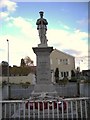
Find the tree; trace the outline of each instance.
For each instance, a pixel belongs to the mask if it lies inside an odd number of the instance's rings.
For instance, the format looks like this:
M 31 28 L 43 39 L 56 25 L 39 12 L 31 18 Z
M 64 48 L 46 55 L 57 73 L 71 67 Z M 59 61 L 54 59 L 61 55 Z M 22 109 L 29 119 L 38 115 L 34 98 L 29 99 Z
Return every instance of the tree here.
M 2 74 L 3 76 L 7 76 L 8 72 L 8 62 L 4 61 L 1 62 L 2 70 Z
M 56 83 L 58 83 L 59 77 L 59 70 L 60 69 L 56 68 L 55 73 L 55 79 Z
M 71 77 L 75 77 L 75 73 L 74 70 L 71 70 Z
M 20 65 L 21 67 L 25 67 L 26 65 L 24 59 L 22 57 Z
M 32 59 L 28 56 L 27 55 L 24 59 L 26 66 L 34 66 L 33 61 L 34 60 L 30 60 Z
M 16 76 L 19 75 L 19 67 L 15 66 L 17 65 L 12 65 L 14 66 L 10 68 L 10 73 L 12 76 Z
M 76 74 L 77 80 L 80 76 L 80 67 L 77 67 L 76 72 Z

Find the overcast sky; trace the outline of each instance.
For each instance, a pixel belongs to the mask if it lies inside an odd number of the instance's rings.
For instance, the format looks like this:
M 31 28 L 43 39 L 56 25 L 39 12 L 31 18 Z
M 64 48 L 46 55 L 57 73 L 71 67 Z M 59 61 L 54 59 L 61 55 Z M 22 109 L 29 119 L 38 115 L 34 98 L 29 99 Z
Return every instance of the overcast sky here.
M 1 60 L 7 61 L 7 43 L 6 39 L 10 39 L 9 40 L 10 65 L 20 65 L 20 62 L 21 58 L 25 58 L 26 56 L 30 56 L 31 59 L 34 60 L 34 64 L 36 64 L 36 56 L 33 51 L 31 47 L 37 47 L 37 46 L 40 42 L 38 35 L 37 27 L 36 24 L 36 20 L 40 17 L 39 15 L 39 11 L 44 11 L 44 18 L 46 18 L 48 22 L 47 39 L 48 37 L 48 46 L 53 46 L 53 48 L 67 53 L 76 57 L 76 66 L 83 66 L 83 69 L 87 69 L 87 57 L 84 57 L 88 55 L 88 2 L 29 2 L 23 2 L 14 2 L 17 0 L 11 0 L 13 1 L 7 0 L 1 0 L 0 9 L 0 19 L 3 19 L 0 23 L 1 30 L 0 33 L 0 57 L 1 55 L 0 62 L 3 61 Z

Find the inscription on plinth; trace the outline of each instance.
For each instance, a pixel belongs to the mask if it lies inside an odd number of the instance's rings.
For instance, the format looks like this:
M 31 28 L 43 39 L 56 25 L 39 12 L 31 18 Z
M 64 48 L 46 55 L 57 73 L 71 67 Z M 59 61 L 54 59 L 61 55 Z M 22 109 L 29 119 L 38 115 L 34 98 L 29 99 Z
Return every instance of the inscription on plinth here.
M 34 50 L 34 51 L 37 56 L 37 67 L 36 71 L 37 79 L 37 84 L 47 84 L 51 83 L 51 75 L 50 60 L 50 53 L 52 52 L 53 48 L 52 47 L 38 48 L 40 47 L 36 48 L 38 47 L 32 49 Z

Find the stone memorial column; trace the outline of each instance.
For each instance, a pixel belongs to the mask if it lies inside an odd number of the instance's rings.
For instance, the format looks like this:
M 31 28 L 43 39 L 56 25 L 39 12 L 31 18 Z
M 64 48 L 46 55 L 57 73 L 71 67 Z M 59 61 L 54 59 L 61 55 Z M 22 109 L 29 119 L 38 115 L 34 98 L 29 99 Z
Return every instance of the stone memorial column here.
M 50 55 L 53 50 L 53 47 L 48 47 L 47 41 L 48 41 L 46 36 L 47 26 L 48 23 L 46 19 L 43 18 L 43 12 L 41 11 L 42 12 L 38 12 L 40 13 L 40 17 L 37 21 L 36 23 L 38 32 L 39 33 L 40 43 L 39 45 L 38 43 L 38 47 L 34 47 L 32 48 L 35 54 L 36 54 L 37 60 L 36 58 L 37 63 L 36 72 L 36 80 L 37 82 L 34 88 L 34 92 L 33 90 L 32 95 L 42 94 L 43 93 L 51 95 L 55 95 L 57 93 L 53 84 L 52 85 L 51 74 L 50 59 Z

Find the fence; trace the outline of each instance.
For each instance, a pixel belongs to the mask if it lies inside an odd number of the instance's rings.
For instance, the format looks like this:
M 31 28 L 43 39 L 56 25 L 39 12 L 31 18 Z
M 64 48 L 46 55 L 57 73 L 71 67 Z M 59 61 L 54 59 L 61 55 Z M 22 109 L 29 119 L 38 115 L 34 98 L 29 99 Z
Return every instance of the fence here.
M 23 100 L 9 101 L 0 101 L 0 104 L 2 104 L 2 118 L 18 118 L 16 119 L 21 118 L 38 118 L 36 119 L 41 118 L 73 118 L 71 119 L 76 118 L 80 118 L 87 119 L 89 117 L 90 113 L 89 114 L 90 106 L 90 98 L 86 97 L 84 98 L 73 98 L 54 100 L 33 100 L 35 101 L 28 100 L 30 101 L 26 100 L 22 101 Z
M 10 94 L 11 98 L 15 99 L 14 98 L 20 99 L 25 98 L 29 98 L 34 88 L 34 85 L 31 85 L 26 88 L 24 87 L 21 86 L 23 85 L 11 85 L 10 90 Z M 68 97 L 66 96 L 70 97 L 77 96 L 77 83 L 69 83 L 65 85 L 54 85 L 57 92 L 59 96 L 63 96 Z M 4 86 L 2 89 L 2 95 L 3 99 L 7 99 L 7 86 Z

